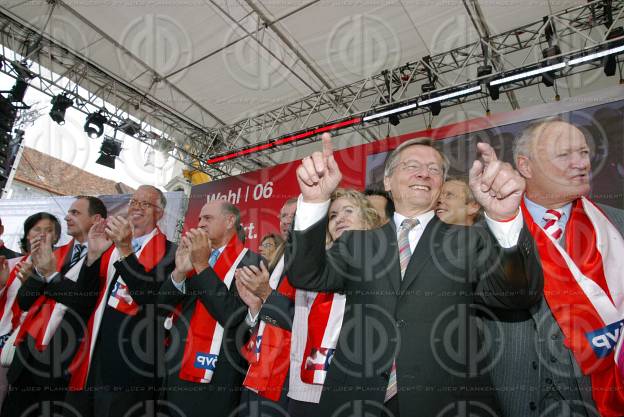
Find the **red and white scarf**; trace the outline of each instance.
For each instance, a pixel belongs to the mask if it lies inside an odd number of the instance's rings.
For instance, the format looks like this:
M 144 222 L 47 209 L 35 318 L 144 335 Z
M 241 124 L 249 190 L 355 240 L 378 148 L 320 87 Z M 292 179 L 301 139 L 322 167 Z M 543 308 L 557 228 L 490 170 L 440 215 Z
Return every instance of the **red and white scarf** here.
M 301 367 L 301 381 L 310 384 L 323 384 L 337 345 L 342 325 L 345 310 L 346 296 L 336 293 L 315 293 L 310 292 L 309 295 L 314 297 L 309 308 L 308 323 L 308 334 Z
M 544 274 L 544 297 L 565 337 L 564 344 L 571 350 L 583 373 L 591 378 L 593 399 L 601 415 L 607 417 L 623 416 L 624 412 L 624 368 L 618 365 L 617 351 L 621 353 L 624 338 L 620 336 L 624 322 L 624 239 L 599 208 L 586 198 L 580 198 L 573 203 L 570 219 L 566 225 L 565 248 L 535 223 L 523 202 L 522 207 L 525 222 L 536 243 Z
M 95 309 L 89 319 L 83 339 L 69 367 L 71 378 L 69 384 L 69 390 L 84 390 L 86 383 L 92 356 L 106 306 L 110 306 L 127 315 L 136 315 L 140 309 L 129 294 L 125 283 L 117 273 L 114 264 L 120 259 L 120 254 L 115 246 L 111 245 L 107 251 L 101 256 L 99 278 L 99 294 Z M 136 255 L 140 264 L 149 272 L 161 261 L 166 252 L 167 237 L 156 227 L 147 235 L 145 243 Z M 107 295 L 112 284 L 116 286 L 109 298 Z M 115 301 L 111 301 L 114 297 Z
M 243 385 L 263 397 L 275 401 L 280 399 L 282 391 L 290 365 L 290 354 L 291 332 L 280 327 L 261 320 L 257 328 L 247 344 L 242 350 L 242 354 L 250 363 Z M 284 255 L 273 270 L 269 280 L 269 286 L 294 302 L 295 290 L 290 284 L 287 278 L 283 273 L 284 267 Z
M 4 287 L 0 292 L 0 351 L 9 338 L 13 331 L 19 326 L 22 312 L 16 301 L 17 294 L 21 285 L 21 281 L 16 277 L 22 264 L 29 258 L 27 256 L 11 259 L 9 261 L 10 274 Z
M 183 380 L 199 383 L 209 383 L 216 368 L 221 347 L 224 329 L 205 307 L 199 298 L 197 299 L 188 330 L 179 377 Z M 233 281 L 235 270 L 247 251 L 241 242 L 235 234 L 223 250 L 213 268 L 216 274 L 229 289 Z
M 26 334 L 28 334 L 35 339 L 35 346 L 40 351 L 44 351 L 61 322 L 67 308 L 64 304 L 58 303 L 53 299 L 41 294 L 29 309 L 19 330 L 15 342 L 15 347 L 25 340 Z M 53 252 L 56 259 L 56 271 L 60 272 L 62 268 L 72 254 L 74 242 L 73 240 L 66 245 L 60 247 Z M 85 256 L 84 256 L 64 274 L 64 279 L 69 279 L 75 282 L 78 278 Z

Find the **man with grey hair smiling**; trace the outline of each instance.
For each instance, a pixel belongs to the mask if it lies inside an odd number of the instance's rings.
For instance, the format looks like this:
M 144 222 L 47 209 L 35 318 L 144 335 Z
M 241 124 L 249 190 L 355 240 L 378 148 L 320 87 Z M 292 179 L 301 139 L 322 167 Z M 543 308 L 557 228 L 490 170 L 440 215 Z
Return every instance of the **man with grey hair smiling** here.
M 446 157 L 432 145 L 431 140 L 414 140 L 405 142 L 395 149 L 386 161 L 384 187 L 393 196 L 396 212 L 386 225 L 373 230 L 345 232 L 329 250 L 324 247 L 330 193 L 341 183 L 341 173 L 334 158 L 329 135 L 323 135 L 323 150 L 303 159 L 296 175 L 301 189 L 294 227 L 287 244 L 288 276 L 293 286 L 307 290 L 341 292 L 347 296 L 342 329 L 323 388 L 318 414 L 325 416 L 339 410 L 346 415 L 365 416 L 438 416 L 454 413 L 476 416 L 497 415 L 497 407 L 486 365 L 479 358 L 484 344 L 472 312 L 474 302 L 505 308 L 528 308 L 541 294 L 541 281 L 532 279 L 523 267 L 531 254 L 522 250 L 526 236 L 506 240 L 506 229 L 522 223 L 519 206 L 525 182 L 510 165 L 498 160 L 493 149 L 487 144 L 477 144 L 482 159 L 473 163 L 470 182 L 476 198 L 484 206 L 487 225 L 498 237 L 498 244 L 484 227 L 463 227 L 445 224 L 436 218 L 434 209 L 449 167 Z
M 554 117 L 539 120 L 529 125 L 514 144 L 514 163 L 526 182 L 526 190 L 522 203 L 524 222 L 522 233 L 530 235 L 535 244 L 533 250 L 539 254 L 539 262 L 531 270 L 544 279 L 544 295 L 538 303 L 525 311 L 494 310 L 496 319 L 486 321 L 491 331 L 502 336 L 503 350 L 491 373 L 505 416 L 549 415 L 624 416 L 624 393 L 617 367 L 616 345 L 622 320 L 622 299 L 624 288 L 622 277 L 624 246 L 624 211 L 602 205 L 597 207 L 587 196 L 590 190 L 590 149 L 582 130 L 560 118 Z

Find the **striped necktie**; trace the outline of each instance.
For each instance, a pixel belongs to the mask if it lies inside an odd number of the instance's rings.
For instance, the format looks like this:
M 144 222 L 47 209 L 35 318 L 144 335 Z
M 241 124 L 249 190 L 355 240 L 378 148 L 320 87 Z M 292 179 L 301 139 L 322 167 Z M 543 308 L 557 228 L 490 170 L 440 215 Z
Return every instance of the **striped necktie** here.
M 85 247 L 86 246 L 81 244 L 77 244 L 75 245 L 74 245 L 72 257 L 70 261 L 69 267 L 71 268 L 72 267 L 79 261 L 82 256 L 83 251 Z
M 220 250 L 216 249 L 211 253 L 209 260 L 209 264 L 212 268 L 215 265 L 220 254 Z
M 543 230 L 556 240 L 560 239 L 563 233 L 563 231 L 559 224 L 562 214 L 561 210 L 552 209 L 548 209 L 544 215 L 543 219 L 544 221 Z
M 399 256 L 401 272 L 401 279 L 403 279 L 412 254 L 409 239 L 409 232 L 419 224 L 419 220 L 406 218 L 402 221 L 399 232 L 398 238 Z M 396 362 L 394 360 L 391 369 L 384 401 L 387 402 L 397 394 Z

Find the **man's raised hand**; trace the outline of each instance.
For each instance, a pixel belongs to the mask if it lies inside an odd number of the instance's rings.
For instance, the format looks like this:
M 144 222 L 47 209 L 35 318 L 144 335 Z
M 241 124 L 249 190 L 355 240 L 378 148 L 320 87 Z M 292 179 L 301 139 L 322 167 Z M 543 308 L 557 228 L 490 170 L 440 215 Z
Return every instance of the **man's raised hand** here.
M 333 148 L 331 142 L 331 137 L 328 133 L 322 135 L 323 152 L 315 152 L 310 156 L 303 158 L 301 164 L 297 169 L 297 178 L 303 198 L 303 202 L 314 203 L 324 202 L 330 199 L 331 194 L 338 186 L 342 178 L 342 175 L 333 155 Z
M 522 197 L 525 189 L 525 182 L 521 175 L 508 163 L 498 160 L 494 150 L 488 143 L 478 143 L 477 148 L 482 160 L 475 160 L 469 174 L 470 187 L 478 203 L 482 206 L 489 217 L 498 221 L 510 219 L 517 215 Z

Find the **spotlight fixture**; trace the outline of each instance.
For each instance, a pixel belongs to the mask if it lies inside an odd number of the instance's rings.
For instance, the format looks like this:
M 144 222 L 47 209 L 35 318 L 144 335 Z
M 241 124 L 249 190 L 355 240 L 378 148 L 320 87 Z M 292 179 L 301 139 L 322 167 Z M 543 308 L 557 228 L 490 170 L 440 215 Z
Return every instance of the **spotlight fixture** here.
M 613 41 L 613 39 L 620 38 L 624 36 L 624 28 L 620 26 L 615 28 L 610 31 L 606 38 L 609 42 L 606 50 L 624 46 L 624 40 L 620 39 Z M 614 76 L 616 72 L 617 68 L 617 63 L 616 54 L 608 54 L 604 59 L 604 74 L 607 76 Z
M 130 136 L 134 136 L 140 132 L 141 130 L 141 125 L 138 123 L 130 119 L 126 119 L 118 126 L 117 130 L 118 130 Z
M 427 105 L 429 108 L 433 116 L 438 116 L 441 111 L 441 106 L 440 101 L 442 100 L 433 101 L 434 99 L 430 98 L 419 102 L 419 105 Z M 429 93 L 435 90 L 435 85 L 431 83 L 425 83 L 421 87 L 423 94 Z
M 543 64 L 544 67 L 552 67 L 561 64 L 565 65 L 561 56 L 559 56 L 562 52 L 558 45 L 553 45 L 553 46 L 546 48 L 542 51 L 542 56 L 546 59 Z M 550 70 L 552 71 L 545 72 L 542 76 L 542 83 L 548 87 L 552 87 L 556 78 L 557 78 L 556 70 Z
M 60 125 L 65 125 L 65 116 L 66 110 L 74 104 L 73 100 L 65 94 L 59 94 L 51 100 L 52 107 L 49 114 L 53 121 L 54 121 Z
M 9 100 L 12 102 L 19 102 L 23 103 L 26 91 L 29 85 L 27 80 L 20 78 L 18 78 L 9 93 Z
M 100 111 L 98 112 L 89 114 L 86 119 L 84 130 L 90 138 L 95 138 L 99 137 L 103 134 L 104 130 L 104 124 L 106 124 L 108 120 L 104 114 Z
M 489 84 L 489 78 L 485 78 L 482 82 L 482 85 L 486 85 L 490 98 L 494 101 L 498 100 L 500 96 L 500 87 Z M 477 68 L 477 78 L 485 77 L 491 75 L 493 71 L 491 65 L 484 65 Z
M 391 115 L 388 118 L 389 123 L 394 126 L 398 126 L 400 124 L 400 120 L 398 116 L 395 114 Z
M 96 161 L 96 163 L 114 169 L 115 167 L 115 160 L 119 155 L 121 151 L 122 142 L 118 140 L 113 137 L 105 136 L 100 149 L 100 155 Z

